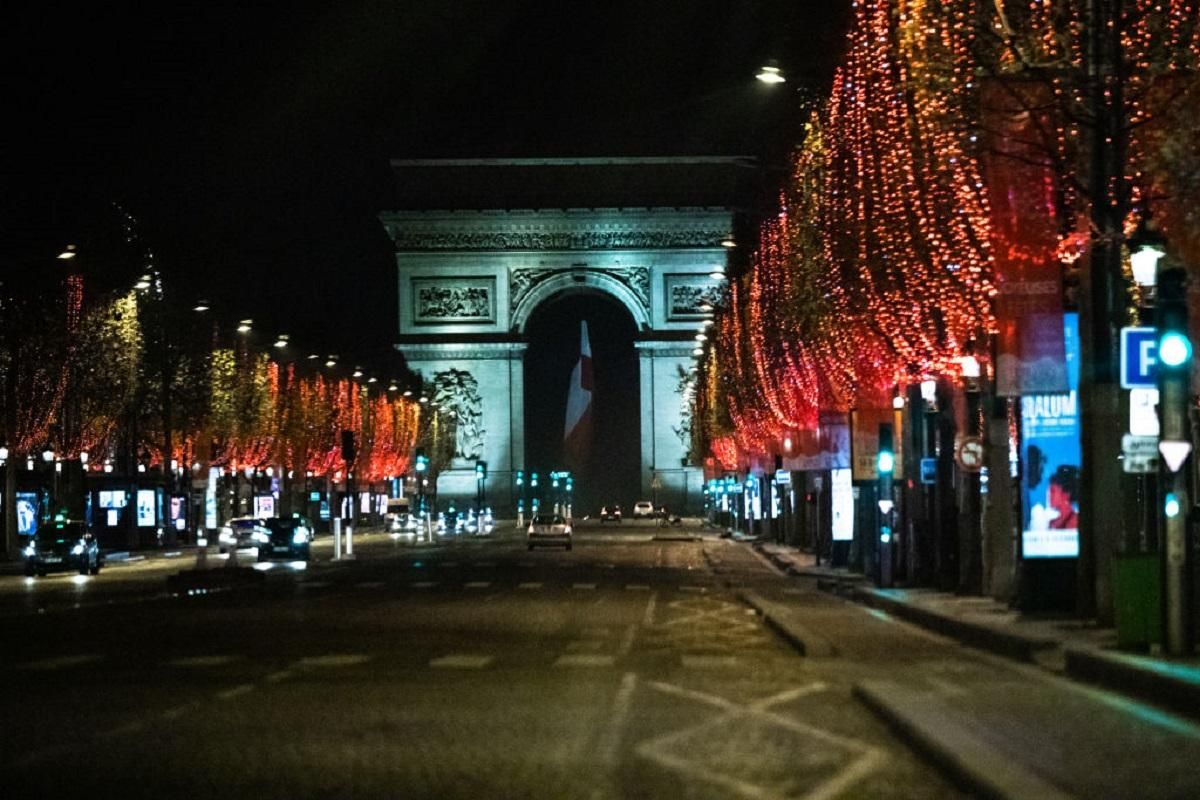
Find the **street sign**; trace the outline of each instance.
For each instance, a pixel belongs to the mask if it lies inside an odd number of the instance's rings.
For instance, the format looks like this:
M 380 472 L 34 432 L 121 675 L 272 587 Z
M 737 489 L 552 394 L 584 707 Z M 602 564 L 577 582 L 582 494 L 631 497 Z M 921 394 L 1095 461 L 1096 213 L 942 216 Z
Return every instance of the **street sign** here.
M 1134 474 L 1145 474 L 1157 472 L 1159 456 L 1157 437 L 1126 434 L 1122 437 L 1122 451 L 1123 455 L 1122 464 L 1123 472 Z
M 1121 329 L 1120 348 L 1120 364 L 1121 386 L 1125 388 L 1154 388 L 1157 384 L 1157 329 L 1152 327 L 1127 327 Z
M 937 462 L 935 458 L 929 457 L 925 457 L 920 460 L 920 480 L 922 484 L 932 485 L 936 483 L 937 467 Z
M 982 439 L 976 436 L 961 437 L 956 446 L 955 459 L 960 469 L 966 472 L 979 472 L 983 466 L 984 458 L 984 451 Z
M 775 477 L 774 479 L 777 486 L 791 486 L 791 471 L 780 469 L 775 471 Z
M 657 473 L 655 473 L 652 478 L 650 485 L 651 489 L 656 491 L 662 489 L 663 487 L 662 481 Z
M 1193 448 L 1190 442 L 1181 440 L 1160 440 L 1158 444 L 1159 449 L 1168 468 L 1172 472 L 1178 472 Z
M 1129 432 L 1134 435 L 1158 438 L 1160 434 L 1160 426 L 1157 410 L 1159 399 L 1159 393 L 1157 389 L 1134 388 L 1130 390 L 1129 395 L 1130 412 L 1129 417 Z

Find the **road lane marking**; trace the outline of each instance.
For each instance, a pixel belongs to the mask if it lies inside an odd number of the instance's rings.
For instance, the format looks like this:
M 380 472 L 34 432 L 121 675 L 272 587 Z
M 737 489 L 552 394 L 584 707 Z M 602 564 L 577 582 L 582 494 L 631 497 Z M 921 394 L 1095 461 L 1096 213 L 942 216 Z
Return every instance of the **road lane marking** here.
M 465 588 L 472 589 L 483 589 L 487 588 L 491 586 L 491 582 L 487 581 L 476 581 L 472 582 L 465 583 Z
M 431 588 L 437 586 L 439 582 L 433 581 L 421 581 L 410 584 L 412 588 L 420 589 Z
M 328 654 L 328 655 L 305 657 L 300 659 L 295 666 L 302 668 L 311 668 L 336 667 L 353 666 L 371 661 L 371 656 L 363 654 Z
M 99 733 L 96 738 L 109 738 L 116 737 L 138 733 L 146 727 L 145 723 L 141 721 L 131 721 Z
M 653 619 L 656 606 L 658 593 L 654 592 L 649 597 L 643 616 L 643 625 L 649 627 L 653 625 Z
M 229 700 L 252 692 L 254 687 L 250 684 L 243 684 L 218 692 L 215 696 L 221 700 Z
M 69 668 L 102 660 L 104 656 L 97 654 L 83 654 L 42 659 L 17 665 L 17 669 L 21 670 L 42 671 L 48 671 Z
M 683 592 L 700 593 L 705 593 L 708 591 L 708 587 L 691 585 L 687 585 L 679 587 L 679 591 Z
M 239 659 L 241 656 L 221 655 L 208 655 L 202 656 L 183 657 L 174 659 L 167 662 L 169 666 L 190 668 L 194 666 L 198 668 L 220 666 L 228 664 Z
M 542 588 L 543 584 L 539 582 L 526 582 L 518 584 L 518 589 L 525 590 L 537 590 Z
M 605 643 L 597 640 L 575 640 L 567 644 L 565 649 L 569 652 L 573 653 L 583 651 L 596 651 L 601 649 Z
M 594 583 L 573 583 L 573 589 L 578 590 L 595 590 L 597 585 Z
M 430 660 L 429 667 L 434 668 L 461 669 L 483 669 L 495 661 L 493 656 L 474 654 L 451 654 Z
M 615 656 L 611 655 L 579 654 L 561 655 L 554 663 L 554 667 L 567 667 L 571 668 L 578 667 L 586 668 L 607 667 L 611 667 L 615 662 Z
M 634 672 L 625 672 L 612 704 L 608 724 L 596 748 L 601 763 L 611 767 L 616 766 L 622 731 L 629 714 L 632 698 L 638 681 Z
M 294 675 L 292 670 L 285 669 L 271 673 L 265 676 L 264 680 L 268 683 L 278 683 L 288 679 Z
M 646 584 L 628 584 L 625 586 L 625 590 L 630 591 L 649 591 L 651 587 Z
M 637 626 L 632 624 L 627 626 L 624 633 L 620 644 L 618 648 L 618 655 L 623 656 L 627 655 L 631 651 L 637 630 Z
M 382 581 L 369 581 L 365 582 L 358 582 L 355 586 L 360 589 L 376 589 L 384 587 L 386 584 Z

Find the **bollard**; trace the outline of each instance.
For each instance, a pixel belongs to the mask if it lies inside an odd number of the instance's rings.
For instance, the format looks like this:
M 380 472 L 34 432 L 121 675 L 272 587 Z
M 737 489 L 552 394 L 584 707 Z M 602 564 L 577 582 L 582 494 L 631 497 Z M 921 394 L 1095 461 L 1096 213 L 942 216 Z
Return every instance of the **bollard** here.
M 353 557 L 353 523 L 346 526 L 346 557 L 349 558 Z
M 201 535 L 197 540 L 198 547 L 195 568 L 197 570 L 207 569 L 207 538 Z
M 341 557 L 341 525 L 342 521 L 340 517 L 335 517 L 331 519 L 331 527 L 334 545 L 334 560 L 339 560 Z

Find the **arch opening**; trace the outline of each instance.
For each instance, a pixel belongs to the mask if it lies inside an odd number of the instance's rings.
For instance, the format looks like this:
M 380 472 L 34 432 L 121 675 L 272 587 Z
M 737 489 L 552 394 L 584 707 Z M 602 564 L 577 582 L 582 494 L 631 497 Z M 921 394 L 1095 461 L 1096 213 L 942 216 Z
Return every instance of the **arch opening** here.
M 542 300 L 525 319 L 524 333 L 528 342 L 524 365 L 525 449 L 526 472 L 539 472 L 542 508 L 546 508 L 551 492 L 547 475 L 554 470 L 571 469 L 574 479 L 573 505 L 576 518 L 597 514 L 602 505 L 619 503 L 628 514 L 640 488 L 640 396 L 638 356 L 633 344 L 639 327 L 623 301 L 590 286 L 562 290 Z M 593 363 L 592 438 L 583 460 L 572 466 L 567 465 L 564 439 L 569 383 L 579 355 L 581 320 L 587 322 Z

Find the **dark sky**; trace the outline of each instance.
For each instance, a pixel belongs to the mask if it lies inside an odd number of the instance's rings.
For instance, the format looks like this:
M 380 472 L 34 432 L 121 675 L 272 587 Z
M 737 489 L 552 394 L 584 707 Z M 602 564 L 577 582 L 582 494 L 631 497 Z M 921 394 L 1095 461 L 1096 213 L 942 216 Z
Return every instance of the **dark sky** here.
M 6 21 L 1 64 L 5 89 L 3 234 L 6 273 L 34 250 L 25 242 L 56 237 L 60 229 L 111 225 L 105 204 L 117 199 L 135 215 L 172 293 L 210 298 L 227 317 L 254 316 L 264 327 L 344 354 L 390 347 L 395 325 L 394 279 L 387 241 L 374 215 L 388 206 L 392 186 L 387 158 L 447 157 L 776 154 L 794 134 L 801 86 L 821 91 L 838 56 L 847 2 L 672 0 L 599 0 L 583 3 L 506 0 L 279 2 L 186 1 L 165 3 L 37 4 L 39 9 Z M 773 95 L 751 79 L 757 66 L 776 58 L 793 80 Z M 111 260 L 96 259 L 99 281 L 116 273 Z

